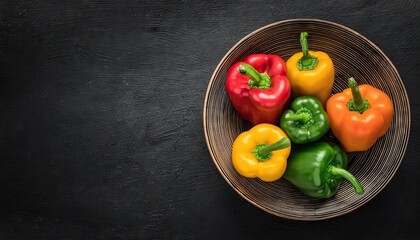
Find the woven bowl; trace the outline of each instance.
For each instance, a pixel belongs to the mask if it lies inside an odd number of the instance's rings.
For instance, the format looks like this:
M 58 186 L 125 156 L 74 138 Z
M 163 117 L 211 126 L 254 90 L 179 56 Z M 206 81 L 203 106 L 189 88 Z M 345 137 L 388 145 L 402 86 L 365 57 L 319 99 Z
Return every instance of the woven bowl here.
M 327 21 L 312 19 L 294 19 L 277 22 L 258 29 L 246 36 L 230 49 L 217 66 L 210 80 L 206 94 L 203 113 L 204 129 L 205 136 L 210 154 L 216 166 L 229 185 L 241 196 L 254 205 L 271 214 L 284 218 L 300 220 L 319 220 L 339 216 L 350 212 L 362 206 L 378 194 L 392 178 L 402 161 L 408 142 L 410 127 L 410 111 L 408 97 L 402 81 L 395 67 L 384 53 L 375 45 L 362 35 L 347 27 Z M 295 187 L 283 179 L 268 184 L 258 179 L 248 179 L 241 176 L 234 169 L 231 162 L 231 147 L 234 140 L 240 133 L 253 127 L 250 123 L 241 119 L 237 114 L 232 105 L 225 89 L 225 80 L 227 71 L 232 64 L 243 59 L 248 55 L 255 53 L 272 53 L 280 55 L 285 61 L 293 54 L 300 51 L 299 34 L 303 31 L 309 32 L 309 46 L 310 50 L 327 52 L 334 62 L 335 68 L 335 82 L 333 88 L 333 93 L 341 92 L 347 85 L 347 78 L 354 77 L 359 84 L 368 83 L 388 94 L 394 102 L 395 112 L 391 127 L 385 135 L 378 140 L 372 148 L 367 151 L 348 154 L 349 162 L 349 170 L 359 179 L 365 190 L 364 195 L 357 195 L 350 184 L 344 180 L 334 197 L 326 200 L 314 199 L 301 194 Z

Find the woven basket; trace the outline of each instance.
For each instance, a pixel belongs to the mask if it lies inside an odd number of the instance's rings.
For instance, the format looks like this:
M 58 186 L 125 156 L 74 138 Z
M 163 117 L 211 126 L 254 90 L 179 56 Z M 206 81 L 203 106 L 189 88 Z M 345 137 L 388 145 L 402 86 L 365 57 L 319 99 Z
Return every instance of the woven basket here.
M 204 132 L 210 154 L 216 166 L 229 185 L 241 196 L 254 205 L 271 214 L 284 218 L 302 220 L 319 220 L 339 216 L 350 212 L 362 206 L 378 194 L 392 178 L 402 161 L 408 142 L 410 127 L 410 111 L 408 97 L 402 81 L 395 67 L 380 49 L 362 35 L 347 27 L 327 21 L 312 19 L 294 19 L 274 23 L 261 28 L 247 35 L 231 48 L 217 66 L 210 80 L 205 99 L 203 114 Z M 231 162 L 231 147 L 234 140 L 240 133 L 251 128 L 251 124 L 238 116 L 231 103 L 225 89 L 226 73 L 232 64 L 243 59 L 248 55 L 255 53 L 272 53 L 280 55 L 285 61 L 293 54 L 300 51 L 299 34 L 303 31 L 309 32 L 309 46 L 310 50 L 327 52 L 335 64 L 335 82 L 333 88 L 333 93 L 341 92 L 347 85 L 347 78 L 354 77 L 359 84 L 368 83 L 388 94 L 393 101 L 395 109 L 394 119 L 390 128 L 386 134 L 378 140 L 372 148 L 367 151 L 348 154 L 349 160 L 349 170 L 358 178 L 365 189 L 365 193 L 360 195 L 355 194 L 353 188 L 348 182 L 344 181 L 334 197 L 326 200 L 314 199 L 301 194 L 295 187 L 283 179 L 268 184 L 258 179 L 248 179 L 241 176 L 234 169 Z

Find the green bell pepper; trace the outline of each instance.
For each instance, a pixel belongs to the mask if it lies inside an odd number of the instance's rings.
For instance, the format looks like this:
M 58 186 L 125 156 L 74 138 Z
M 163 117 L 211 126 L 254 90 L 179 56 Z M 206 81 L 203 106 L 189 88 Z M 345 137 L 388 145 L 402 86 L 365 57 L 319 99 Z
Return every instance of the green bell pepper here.
M 294 99 L 290 106 L 291 109 L 287 109 L 282 115 L 280 119 L 280 127 L 285 131 L 287 135 L 293 143 L 299 144 L 313 142 L 317 141 L 328 132 L 330 125 L 330 121 L 327 113 L 321 103 L 317 98 L 310 96 L 302 96 Z
M 293 100 L 290 107 L 291 109 L 286 110 L 282 115 L 280 121 L 280 126 L 286 133 L 292 142 L 297 144 L 301 144 L 305 143 L 314 142 L 318 140 L 329 131 L 329 125 L 330 127 L 328 115 L 324 109 L 322 104 L 317 98 L 310 96 L 302 96 Z
M 311 143 L 303 145 L 296 145 L 289 157 L 286 170 L 282 178 L 284 178 L 295 186 L 306 195 L 316 198 L 330 198 L 336 193 L 341 183 L 343 178 L 349 181 L 353 186 L 357 194 L 363 194 L 364 190 L 362 185 L 360 183 L 351 173 L 346 170 L 348 162 L 346 153 L 338 147 L 338 145 L 334 143 L 321 141 L 322 142 Z

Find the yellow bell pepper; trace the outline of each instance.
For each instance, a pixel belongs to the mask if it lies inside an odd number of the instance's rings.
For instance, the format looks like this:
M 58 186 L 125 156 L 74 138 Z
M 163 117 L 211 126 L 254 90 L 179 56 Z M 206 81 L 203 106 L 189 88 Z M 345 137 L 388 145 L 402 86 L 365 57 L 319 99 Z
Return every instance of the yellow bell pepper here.
M 300 36 L 300 40 L 302 48 L 302 52 L 296 53 L 286 61 L 287 69 L 287 75 L 291 85 L 293 95 L 295 98 L 301 96 L 313 96 L 319 99 L 324 106 L 331 93 L 334 81 L 334 65 L 327 53 L 319 51 L 309 51 L 307 39 L 308 33 L 302 32 Z
M 287 163 L 287 159 L 291 150 L 290 141 L 284 131 L 280 128 L 271 124 L 263 123 L 255 126 L 248 131 L 241 133 L 235 140 L 232 147 L 232 162 L 235 169 L 242 176 L 250 178 L 255 178 L 257 177 L 264 181 L 269 182 L 275 181 L 281 178 L 286 169 Z

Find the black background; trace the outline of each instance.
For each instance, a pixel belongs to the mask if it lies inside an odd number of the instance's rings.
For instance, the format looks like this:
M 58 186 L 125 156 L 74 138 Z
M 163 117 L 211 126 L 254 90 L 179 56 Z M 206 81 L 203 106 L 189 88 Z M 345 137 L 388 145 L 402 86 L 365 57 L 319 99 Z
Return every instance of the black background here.
M 195 1 L 0 1 L 0 239 L 288 239 L 412 239 L 418 235 L 420 209 L 419 112 L 419 5 L 418 1 Z M 255 207 L 240 197 L 224 180 L 210 158 L 204 138 L 202 112 L 208 82 L 219 61 L 234 44 L 247 34 L 265 25 L 290 18 L 315 18 L 333 21 L 350 27 L 368 38 L 384 51 L 397 68 L 409 94 L 411 109 L 411 135 L 405 158 L 391 182 L 374 199 L 355 211 L 337 218 L 315 222 L 294 221 L 275 217 Z

